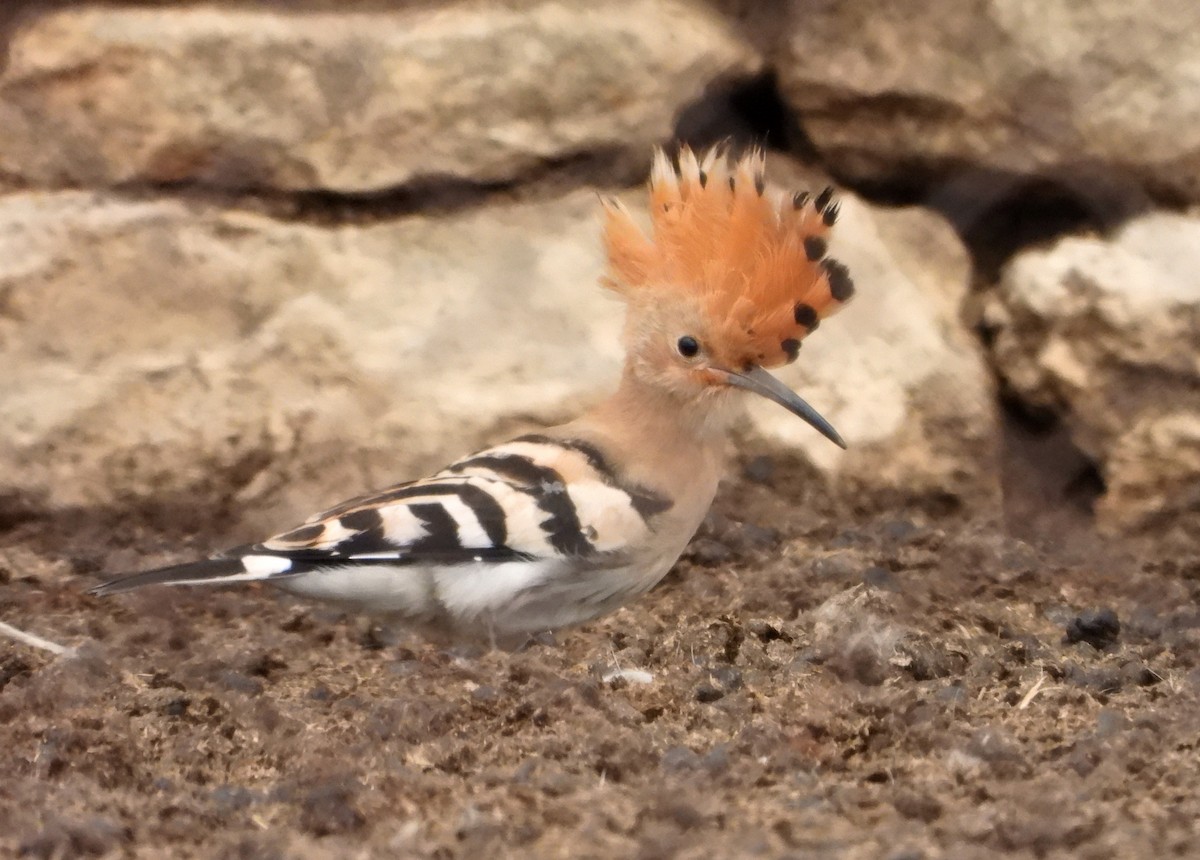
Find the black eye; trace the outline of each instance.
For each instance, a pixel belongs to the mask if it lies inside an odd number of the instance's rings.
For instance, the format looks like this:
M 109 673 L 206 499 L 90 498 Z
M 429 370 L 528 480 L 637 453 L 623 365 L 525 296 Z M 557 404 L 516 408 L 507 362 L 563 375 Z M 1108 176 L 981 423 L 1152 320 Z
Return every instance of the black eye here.
M 693 336 L 682 336 L 677 342 L 677 349 L 680 355 L 687 358 L 695 357 L 699 353 L 700 347 L 698 342 Z

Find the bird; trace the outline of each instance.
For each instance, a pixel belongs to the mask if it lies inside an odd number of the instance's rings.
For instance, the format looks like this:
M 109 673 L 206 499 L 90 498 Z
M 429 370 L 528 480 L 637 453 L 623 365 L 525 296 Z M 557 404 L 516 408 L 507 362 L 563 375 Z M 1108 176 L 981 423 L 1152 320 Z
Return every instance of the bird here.
M 619 200 L 599 198 L 607 270 L 600 283 L 625 303 L 624 364 L 615 391 L 574 421 L 513 439 L 457 460 L 435 474 L 343 502 L 283 533 L 203 559 L 119 577 L 90 589 L 91 595 L 112 595 L 147 586 L 210 586 L 262 581 L 299 596 L 398 621 L 427 634 L 504 643 L 583 623 L 613 611 L 651 589 L 668 573 L 702 523 L 714 499 L 725 466 L 728 435 L 745 394 L 759 395 L 790 411 L 843 449 L 846 442 L 811 405 L 767 371 L 797 360 L 802 339 L 853 296 L 855 288 L 846 266 L 828 255 L 828 238 L 840 212 L 833 191 L 789 194 L 765 183 L 765 151 L 756 148 L 738 155 L 721 145 L 699 153 L 682 144 L 671 154 L 655 149 L 648 183 L 649 233 Z

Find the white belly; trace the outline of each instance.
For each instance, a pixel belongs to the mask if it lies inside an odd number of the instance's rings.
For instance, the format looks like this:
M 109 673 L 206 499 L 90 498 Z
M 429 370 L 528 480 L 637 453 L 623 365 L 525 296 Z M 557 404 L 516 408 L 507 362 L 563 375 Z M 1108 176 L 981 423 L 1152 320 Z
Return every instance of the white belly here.
M 392 565 L 349 565 L 310 572 L 276 581 L 280 588 L 304 597 L 339 603 L 359 611 L 402 618 L 422 626 L 443 627 L 456 634 L 480 638 L 493 638 L 532 634 L 584 622 L 611 611 L 656 584 L 671 566 L 660 562 L 644 566 L 584 567 L 560 560 L 538 560 L 532 561 L 478 562 L 448 566 Z
M 435 595 L 430 592 L 428 572 L 422 568 L 408 565 L 355 565 L 326 568 L 272 581 L 276 585 L 286 591 L 303 597 L 342 604 L 357 611 L 381 614 L 398 614 L 420 620 L 436 609 Z

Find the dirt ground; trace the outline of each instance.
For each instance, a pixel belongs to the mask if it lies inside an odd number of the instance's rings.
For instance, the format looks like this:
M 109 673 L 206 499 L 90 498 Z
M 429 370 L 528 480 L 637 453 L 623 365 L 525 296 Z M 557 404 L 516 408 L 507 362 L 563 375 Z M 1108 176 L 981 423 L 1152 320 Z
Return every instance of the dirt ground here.
M 1200 558 L 1144 560 L 1118 546 L 1049 553 L 989 525 L 917 508 L 883 513 L 824 503 L 803 467 L 758 459 L 722 491 L 715 514 L 676 571 L 641 601 L 589 627 L 544 637 L 516 654 L 430 645 L 261 588 L 149 591 L 99 601 L 81 593 L 104 572 L 159 563 L 240 540 L 233 516 L 207 514 L 190 498 L 124 511 L 45 511 L 11 496 L 0 505 L 0 619 L 80 649 L 69 659 L 0 641 L 0 855 L 38 857 L 792 857 L 797 858 L 1200 857 Z

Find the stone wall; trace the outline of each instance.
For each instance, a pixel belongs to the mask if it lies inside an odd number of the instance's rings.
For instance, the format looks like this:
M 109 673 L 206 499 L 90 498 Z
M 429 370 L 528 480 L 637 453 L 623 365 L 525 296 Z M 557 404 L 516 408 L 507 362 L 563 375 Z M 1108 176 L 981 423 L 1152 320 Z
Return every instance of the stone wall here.
M 407 477 L 514 429 L 562 419 L 602 394 L 618 372 L 620 308 L 594 285 L 601 271 L 595 191 L 620 194 L 636 207 L 652 146 L 682 134 L 695 143 L 767 141 L 773 182 L 805 188 L 836 179 L 846 200 L 834 250 L 855 272 L 859 298 L 816 336 L 784 376 L 831 419 L 852 445 L 843 455 L 785 414 L 754 405 L 744 438 L 810 462 L 830 490 L 867 506 L 933 500 L 987 515 L 1002 509 L 999 388 L 1058 419 L 1109 484 L 1100 519 L 1115 529 L 1173 528 L 1197 513 L 1200 309 L 1194 205 L 1200 197 L 1200 9 L 1190 2 L 1018 4 L 632 0 L 426 3 L 21 3 L 5 9 L 0 97 L 0 463 L 5 489 L 49 504 L 120 505 L 174 495 L 238 506 L 247 529 L 279 526 L 341 496 Z

